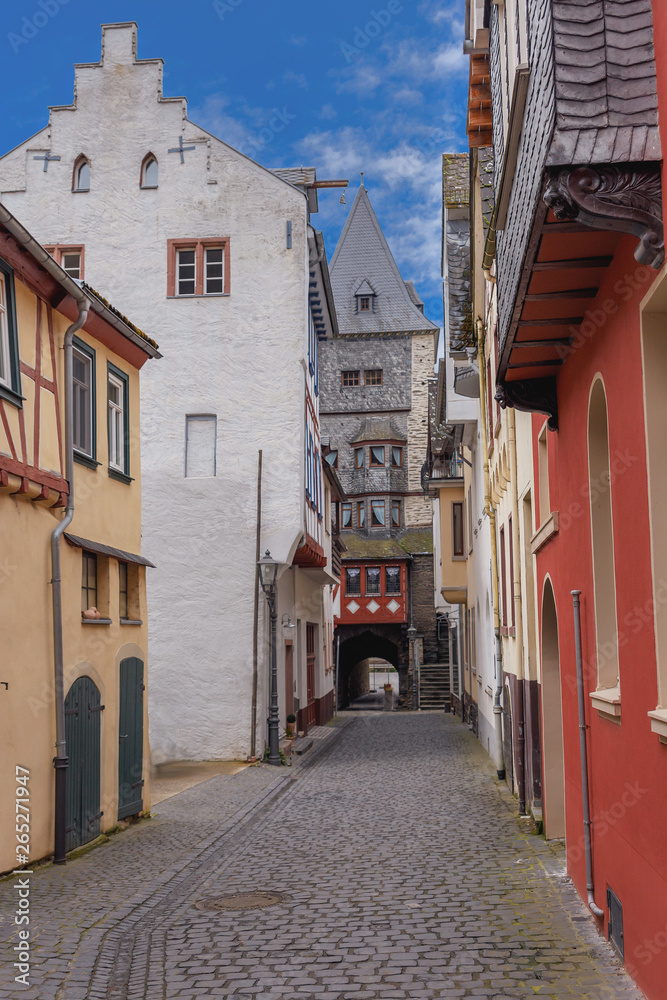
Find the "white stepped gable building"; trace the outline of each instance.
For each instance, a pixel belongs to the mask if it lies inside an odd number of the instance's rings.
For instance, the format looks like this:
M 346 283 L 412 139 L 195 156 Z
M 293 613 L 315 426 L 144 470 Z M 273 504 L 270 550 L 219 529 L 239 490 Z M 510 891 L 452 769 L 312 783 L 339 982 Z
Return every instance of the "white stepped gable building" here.
M 103 25 L 101 62 L 76 65 L 74 104 L 50 109 L 48 126 L 0 159 L 0 196 L 73 275 L 95 286 L 99 275 L 115 304 L 141 325 L 158 332 L 165 362 L 142 377 L 143 549 L 158 566 L 149 587 L 150 734 L 154 760 L 239 758 L 264 749 L 268 695 L 268 614 L 262 592 L 256 601 L 256 553 L 260 518 L 259 547 L 280 562 L 277 605 L 281 724 L 292 707 L 299 712 L 299 728 L 326 720 L 334 702 L 332 653 L 330 480 L 322 476 L 319 438 L 318 341 L 334 334 L 335 322 L 323 242 L 308 221 L 316 202 L 313 171 L 269 171 L 188 120 L 186 99 L 162 97 L 162 59 L 138 60 L 135 23 Z M 98 420 L 105 419 L 106 401 L 97 400 Z M 259 451 L 262 455 L 260 508 L 258 502 Z

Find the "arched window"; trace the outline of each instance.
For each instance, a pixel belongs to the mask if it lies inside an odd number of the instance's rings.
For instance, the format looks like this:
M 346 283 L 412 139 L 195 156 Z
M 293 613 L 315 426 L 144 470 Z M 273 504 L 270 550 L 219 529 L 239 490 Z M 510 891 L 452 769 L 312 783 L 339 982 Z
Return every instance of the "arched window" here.
M 158 188 L 158 162 L 154 155 L 149 153 L 143 160 L 141 171 L 141 188 Z
M 75 161 L 73 176 L 73 191 L 77 192 L 90 191 L 90 165 L 88 159 L 82 155 Z
M 612 513 L 610 463 L 606 396 L 602 379 L 596 379 L 590 396 L 588 428 L 589 480 L 591 511 L 598 672 L 597 685 L 598 690 L 615 689 L 619 684 L 618 648 Z

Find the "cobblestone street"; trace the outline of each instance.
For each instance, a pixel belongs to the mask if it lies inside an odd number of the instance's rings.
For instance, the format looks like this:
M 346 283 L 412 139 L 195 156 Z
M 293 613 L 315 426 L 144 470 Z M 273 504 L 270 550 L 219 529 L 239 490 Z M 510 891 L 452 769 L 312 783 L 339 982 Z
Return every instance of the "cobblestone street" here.
M 64 866 L 39 869 L 31 878 L 32 986 L 14 985 L 11 954 L 14 900 L 11 880 L 0 883 L 5 951 L 1 998 L 163 1000 L 211 997 L 255 998 L 379 998 L 401 1000 L 424 998 L 628 998 L 642 997 L 623 972 L 564 873 L 562 850 L 519 828 L 514 800 L 496 780 L 493 766 L 470 731 L 445 714 L 357 714 L 348 716 L 292 769 L 251 768 L 237 775 L 216 777 L 158 805 L 155 817 Z M 211 901 L 235 893 L 276 893 L 280 900 L 262 908 L 239 910 L 211 908 Z

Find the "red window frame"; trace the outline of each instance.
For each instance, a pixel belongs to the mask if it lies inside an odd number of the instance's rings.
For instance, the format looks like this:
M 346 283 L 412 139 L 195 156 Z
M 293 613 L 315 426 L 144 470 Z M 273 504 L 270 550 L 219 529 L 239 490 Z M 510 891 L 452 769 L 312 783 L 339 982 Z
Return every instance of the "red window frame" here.
M 358 387 L 360 384 L 360 370 L 343 370 L 341 373 L 341 385 L 343 388 Z

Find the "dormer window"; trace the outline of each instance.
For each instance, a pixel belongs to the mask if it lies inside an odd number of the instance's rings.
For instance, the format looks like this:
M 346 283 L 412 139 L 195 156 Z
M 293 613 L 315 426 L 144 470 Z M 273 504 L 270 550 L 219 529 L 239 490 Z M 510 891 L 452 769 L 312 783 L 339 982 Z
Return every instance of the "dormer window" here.
M 75 162 L 73 178 L 73 192 L 86 192 L 90 190 L 90 166 L 89 162 L 85 156 L 80 156 Z
M 141 188 L 158 188 L 158 164 L 157 160 L 153 154 L 147 154 L 143 162 L 141 172 Z
M 364 280 L 355 292 L 356 308 L 357 313 L 373 313 L 375 310 L 375 303 L 376 293 L 368 281 Z

